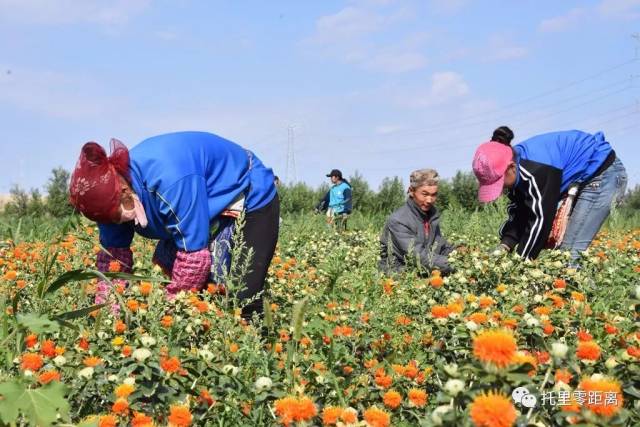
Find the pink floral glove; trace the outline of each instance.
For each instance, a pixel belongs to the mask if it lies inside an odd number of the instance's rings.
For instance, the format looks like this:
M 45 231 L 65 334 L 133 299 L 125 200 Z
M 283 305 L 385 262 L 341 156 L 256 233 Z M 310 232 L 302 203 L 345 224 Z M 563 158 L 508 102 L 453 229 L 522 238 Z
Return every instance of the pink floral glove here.
M 132 272 L 133 259 L 131 248 L 106 248 L 111 255 L 109 255 L 106 251 L 102 250 L 97 254 L 96 265 L 99 272 L 109 272 L 111 262 L 116 261 L 119 263 L 119 272 L 130 273 Z M 102 304 L 106 302 L 110 299 L 112 290 L 110 284 L 104 281 L 99 281 L 96 287 L 95 300 L 95 304 Z M 120 312 L 120 306 L 114 301 L 111 306 L 111 311 L 115 316 Z M 127 283 L 124 281 L 116 279 L 114 283 Z
M 172 271 L 171 282 L 166 286 L 167 296 L 170 299 L 174 298 L 177 293 L 181 291 L 187 291 L 193 288 L 202 288 L 206 283 L 210 274 L 211 264 L 211 254 L 207 248 L 193 252 L 177 251 L 176 258 Z

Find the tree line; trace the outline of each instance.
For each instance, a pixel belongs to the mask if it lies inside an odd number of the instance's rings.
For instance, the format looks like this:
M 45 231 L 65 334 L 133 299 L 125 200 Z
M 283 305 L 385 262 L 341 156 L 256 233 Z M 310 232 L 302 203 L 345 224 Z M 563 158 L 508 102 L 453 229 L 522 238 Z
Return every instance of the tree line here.
M 52 169 L 50 178 L 45 186 L 45 196 L 36 187 L 28 191 L 17 184 L 13 185 L 10 191 L 10 199 L 4 207 L 4 214 L 11 216 L 48 216 L 58 218 L 71 215 L 75 211 L 68 201 L 68 189 L 70 173 L 62 167 Z M 356 173 L 346 179 L 352 187 L 353 201 L 353 210 L 366 215 L 387 215 L 400 206 L 406 201 L 407 186 L 400 177 L 385 178 L 376 191 L 372 189 L 367 181 L 360 173 Z M 480 206 L 477 200 L 477 181 L 471 172 L 459 171 L 450 179 L 440 181 L 437 205 L 440 209 L 454 208 L 458 210 L 473 211 Z M 324 184 L 314 188 L 303 182 L 278 186 L 281 202 L 281 210 L 283 214 L 301 213 L 312 211 L 328 190 L 330 185 Z M 623 202 L 623 209 L 632 212 L 637 212 L 640 208 L 640 184 L 628 191 Z

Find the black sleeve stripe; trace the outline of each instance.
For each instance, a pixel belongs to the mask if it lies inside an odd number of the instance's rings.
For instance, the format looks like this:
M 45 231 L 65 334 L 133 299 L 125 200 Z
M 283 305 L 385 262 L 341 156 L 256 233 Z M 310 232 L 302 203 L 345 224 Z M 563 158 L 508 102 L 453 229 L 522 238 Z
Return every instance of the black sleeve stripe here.
M 527 260 L 538 238 L 544 222 L 544 216 L 542 208 L 542 197 L 535 179 L 533 175 L 522 166 L 520 164 L 519 168 L 522 174 L 523 179 L 529 183 L 529 194 L 532 200 L 532 210 L 536 218 L 533 225 L 532 225 L 528 239 L 522 251 L 522 256 Z M 535 197 L 532 191 L 533 188 L 535 191 Z

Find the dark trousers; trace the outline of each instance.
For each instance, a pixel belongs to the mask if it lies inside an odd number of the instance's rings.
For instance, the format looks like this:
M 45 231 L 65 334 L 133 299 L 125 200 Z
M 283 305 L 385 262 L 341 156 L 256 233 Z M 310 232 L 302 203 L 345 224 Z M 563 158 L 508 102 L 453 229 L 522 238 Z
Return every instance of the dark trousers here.
M 245 251 L 241 256 L 246 257 L 248 249 L 252 249 L 253 254 L 249 264 L 249 269 L 241 280 L 244 287 L 237 295 L 240 300 L 252 299 L 259 293 L 265 290 L 265 280 L 271 261 L 273 257 L 278 239 L 280 206 L 278 195 L 276 194 L 273 200 L 264 207 L 246 214 L 243 232 Z M 250 319 L 254 313 L 261 315 L 263 311 L 263 296 L 247 304 L 242 307 L 242 318 Z M 240 259 L 240 265 L 244 264 L 245 259 Z

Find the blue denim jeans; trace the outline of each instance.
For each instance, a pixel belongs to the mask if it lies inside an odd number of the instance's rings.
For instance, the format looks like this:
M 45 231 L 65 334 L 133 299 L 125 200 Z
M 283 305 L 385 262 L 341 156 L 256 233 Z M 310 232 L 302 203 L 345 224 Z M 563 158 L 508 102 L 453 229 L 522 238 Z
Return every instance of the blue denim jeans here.
M 570 250 L 573 260 L 577 259 L 583 251 L 587 249 L 609 214 L 613 204 L 619 202 L 624 195 L 627 183 L 627 174 L 624 166 L 618 158 L 603 172 L 589 181 L 578 194 L 560 249 L 565 250 Z

